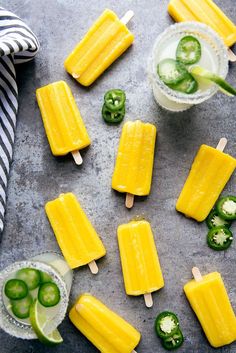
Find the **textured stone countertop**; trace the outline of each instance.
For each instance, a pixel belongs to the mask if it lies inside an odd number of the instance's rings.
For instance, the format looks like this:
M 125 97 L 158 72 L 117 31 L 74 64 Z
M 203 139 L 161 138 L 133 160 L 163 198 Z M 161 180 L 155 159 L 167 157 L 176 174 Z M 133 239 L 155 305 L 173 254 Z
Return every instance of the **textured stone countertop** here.
M 158 312 L 168 309 L 178 314 L 186 341 L 178 353 L 207 353 L 216 352 L 209 345 L 198 322 L 183 293 L 183 285 L 190 280 L 192 265 L 198 265 L 203 273 L 217 270 L 222 274 L 233 306 L 236 311 L 236 240 L 227 252 L 213 252 L 206 244 L 207 226 L 188 219 L 175 211 L 175 203 L 185 180 L 197 149 L 203 142 L 215 147 L 222 135 L 229 139 L 226 151 L 236 157 L 236 100 L 219 93 L 206 102 L 181 114 L 172 114 L 163 110 L 155 103 L 146 73 L 147 60 L 156 37 L 168 26 L 173 23 L 167 12 L 168 0 L 128 0 L 124 1 L 104 0 L 27 0 L 2 0 L 1 5 L 22 17 L 39 37 L 41 49 L 34 61 L 18 67 L 19 109 L 15 148 L 9 184 L 6 223 L 0 246 L 0 269 L 17 260 L 26 259 L 45 250 L 60 251 L 44 211 L 45 202 L 56 197 L 61 193 L 71 191 L 77 195 L 84 209 L 100 235 L 107 249 L 107 256 L 97 262 L 101 271 L 93 278 L 87 266 L 74 271 L 74 280 L 70 298 L 69 308 L 80 293 L 91 292 L 140 330 L 142 334 L 142 341 L 136 350 L 140 353 L 160 353 L 164 351 L 153 329 L 154 320 Z M 104 123 L 100 113 L 104 92 L 115 87 L 125 89 L 127 96 L 127 112 L 125 121 L 138 119 L 158 125 L 158 133 L 151 195 L 146 198 L 137 198 L 133 209 L 129 212 L 124 206 L 124 196 L 111 190 L 111 178 L 122 124 L 118 126 L 109 126 Z M 102 75 L 93 86 L 87 89 L 82 87 L 65 72 L 63 66 L 64 59 L 104 8 L 112 8 L 120 17 L 129 9 L 135 10 L 135 16 L 129 25 L 136 38 L 133 46 Z M 143 215 L 151 222 L 165 279 L 165 288 L 153 294 L 154 304 L 152 309 L 145 308 L 143 298 L 125 296 L 117 242 L 116 229 L 119 224 L 127 222 L 136 215 Z M 81 153 L 85 162 L 80 168 L 75 165 L 71 157 L 55 158 L 51 154 L 35 97 L 35 88 L 63 79 L 70 85 L 92 140 L 92 146 Z M 63 344 L 50 349 L 40 344 L 37 340 L 29 341 L 13 338 L 0 330 L 0 353 L 7 353 L 92 353 L 97 351 L 72 325 L 67 316 L 59 328 L 64 340 Z M 215 0 L 236 23 L 235 0 Z M 224 192 L 236 194 L 236 176 L 234 173 Z M 228 80 L 236 86 L 236 63 L 229 68 Z M 216 351 L 223 353 L 236 353 L 236 343 Z

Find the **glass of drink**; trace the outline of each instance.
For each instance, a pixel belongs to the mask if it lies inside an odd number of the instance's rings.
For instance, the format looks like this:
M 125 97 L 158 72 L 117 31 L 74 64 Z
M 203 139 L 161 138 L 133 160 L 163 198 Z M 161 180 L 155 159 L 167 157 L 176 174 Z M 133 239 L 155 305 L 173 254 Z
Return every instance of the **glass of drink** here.
M 72 271 L 61 255 L 51 252 L 45 252 L 28 260 L 16 262 L 7 267 L 0 272 L 0 327 L 9 334 L 16 337 L 26 339 L 36 339 L 37 336 L 31 326 L 29 317 L 25 318 L 20 318 L 20 316 L 13 313 L 12 304 L 13 301 L 8 298 L 6 294 L 6 284 L 9 280 L 17 278 L 20 270 L 24 277 L 24 270 L 32 269 L 37 270 L 36 272 L 42 274 L 45 282 L 53 282 L 59 291 L 58 303 L 50 307 L 50 305 L 47 307 L 40 304 L 40 314 L 44 315 L 46 324 L 43 331 L 48 334 L 55 330 L 62 321 L 66 313 L 72 281 Z M 39 288 L 38 287 L 29 291 L 31 298 L 34 299 L 38 297 Z M 24 306 L 21 309 L 19 305 L 18 310 L 24 310 Z M 11 287 L 11 291 L 15 290 Z M 47 292 L 45 297 L 47 300 Z
M 219 89 L 217 85 L 210 83 L 210 81 L 202 80 L 198 80 L 198 90 L 194 93 L 188 94 L 171 89 L 161 80 L 157 72 L 157 65 L 163 60 L 168 58 L 172 59 L 176 59 L 176 51 L 179 41 L 186 36 L 193 36 L 198 40 L 201 45 L 201 56 L 200 61 L 196 64 L 207 70 L 222 77 L 224 79 L 228 72 L 228 62 L 227 49 L 222 40 L 209 26 L 198 22 L 185 22 L 172 25 L 159 35 L 154 45 L 148 65 L 148 71 L 155 99 L 159 105 L 166 109 L 174 112 L 183 111 L 194 105 L 201 103 L 213 96 Z

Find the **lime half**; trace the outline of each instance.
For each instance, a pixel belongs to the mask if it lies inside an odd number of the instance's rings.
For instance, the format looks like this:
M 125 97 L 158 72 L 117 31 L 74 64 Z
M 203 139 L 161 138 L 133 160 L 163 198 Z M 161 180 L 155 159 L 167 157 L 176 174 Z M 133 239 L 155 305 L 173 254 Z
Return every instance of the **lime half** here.
M 191 74 L 197 77 L 200 77 L 213 82 L 218 85 L 221 91 L 226 94 L 230 96 L 235 96 L 236 94 L 236 89 L 227 82 L 222 78 L 213 73 L 210 72 L 199 66 L 194 66 L 194 67 L 190 69 Z
M 41 314 L 38 300 L 36 298 L 32 304 L 30 308 L 30 319 L 31 325 L 39 340 L 41 342 L 44 344 L 49 346 L 53 346 L 59 344 L 63 342 L 63 340 L 58 330 L 57 329 L 53 331 L 53 332 L 49 334 L 45 334 L 44 332 L 44 328 L 47 324 L 47 320 L 46 316 Z

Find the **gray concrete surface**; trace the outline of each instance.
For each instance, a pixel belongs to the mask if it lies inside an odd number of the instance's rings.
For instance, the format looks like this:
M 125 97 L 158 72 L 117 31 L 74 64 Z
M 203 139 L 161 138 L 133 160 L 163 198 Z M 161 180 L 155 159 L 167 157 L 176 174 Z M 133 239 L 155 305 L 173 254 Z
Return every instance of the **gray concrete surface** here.
M 60 250 L 44 213 L 45 202 L 56 197 L 59 193 L 71 191 L 75 193 L 100 235 L 107 249 L 107 256 L 98 262 L 100 273 L 93 278 L 87 267 L 76 269 L 69 308 L 81 292 L 91 292 L 142 331 L 142 341 L 137 349 L 138 353 L 158 353 L 164 352 L 153 330 L 154 319 L 159 312 L 166 309 L 177 312 L 186 340 L 179 353 L 210 353 L 215 351 L 209 345 L 183 293 L 183 286 L 191 277 L 191 267 L 198 264 L 203 273 L 217 270 L 222 273 L 232 304 L 236 310 L 236 241 L 227 252 L 216 253 L 206 246 L 205 239 L 207 229 L 205 224 L 198 224 L 175 212 L 175 202 L 182 187 L 194 156 L 200 144 L 204 143 L 215 146 L 221 136 L 226 136 L 229 140 L 227 151 L 236 157 L 235 119 L 236 101 L 220 93 L 207 102 L 182 114 L 171 114 L 159 108 L 154 101 L 146 75 L 147 59 L 156 36 L 173 22 L 166 12 L 168 0 L 129 0 L 125 1 L 103 0 L 46 0 L 36 1 L 2 0 L 1 5 L 13 11 L 23 18 L 39 36 L 41 49 L 34 62 L 26 64 L 18 69 L 19 96 L 19 110 L 15 149 L 9 186 L 6 225 L 0 246 L 0 269 L 16 260 L 27 259 L 32 255 L 47 250 Z M 137 199 L 131 212 L 125 209 L 123 195 L 113 192 L 110 187 L 116 151 L 122 126 L 106 126 L 100 115 L 104 91 L 114 87 L 125 89 L 127 96 L 127 112 L 125 120 L 140 118 L 158 125 L 158 135 L 151 196 Z M 129 9 L 135 10 L 135 16 L 129 27 L 135 34 L 135 44 L 89 89 L 82 88 L 64 71 L 63 60 L 105 7 L 113 9 L 121 16 Z M 136 215 L 143 215 L 151 222 L 153 229 L 165 280 L 165 288 L 153 295 L 154 305 L 152 309 L 145 309 L 143 298 L 127 297 L 124 291 L 116 235 L 117 226 L 129 220 Z M 92 146 L 82 153 L 84 164 L 80 167 L 75 166 L 70 156 L 62 158 L 54 158 L 50 151 L 35 98 L 35 89 L 50 82 L 65 79 L 71 87 L 92 140 Z M 62 345 L 50 349 L 35 341 L 24 341 L 0 332 L 0 353 L 44 353 L 48 352 L 67 353 L 92 353 L 97 351 L 74 327 L 67 317 L 59 328 L 64 340 Z M 235 0 L 216 0 L 236 23 Z M 225 193 L 236 193 L 235 174 L 226 187 Z M 236 64 L 230 66 L 228 80 L 236 85 Z M 236 353 L 236 344 L 217 350 L 222 353 Z

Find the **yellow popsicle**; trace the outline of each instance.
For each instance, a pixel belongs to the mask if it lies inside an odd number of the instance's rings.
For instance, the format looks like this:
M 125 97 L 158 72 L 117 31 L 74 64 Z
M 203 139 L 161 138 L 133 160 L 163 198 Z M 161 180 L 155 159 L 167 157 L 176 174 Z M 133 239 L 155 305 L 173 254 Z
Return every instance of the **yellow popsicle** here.
M 235 169 L 236 165 L 236 159 L 215 148 L 206 145 L 202 145 L 199 150 L 194 160 L 188 177 L 177 201 L 176 206 L 177 211 L 184 213 L 187 217 L 191 217 L 200 222 L 204 220 L 208 215 Z
M 100 352 L 105 353 L 131 353 L 138 344 L 141 337 L 140 333 L 126 321 L 107 307 L 101 302 L 93 296 L 89 294 L 83 294 L 78 299 L 69 314 L 70 319 L 77 328 L 80 331 L 95 345 Z
M 220 35 L 224 41 L 227 46 L 232 46 L 236 41 L 236 26 L 212 0 L 170 0 L 168 7 L 169 14 L 173 17 L 175 21 L 179 22 L 192 21 L 196 21 L 204 23 L 208 25 Z
M 71 269 L 88 264 L 90 269 L 93 273 L 97 273 L 96 263 L 93 261 L 100 258 L 106 254 L 106 251 L 103 244 L 79 203 L 74 194 L 70 193 L 62 194 L 56 199 L 47 203 L 45 207 L 46 213 L 50 222 L 62 252 Z
M 210 344 L 214 347 L 220 347 L 231 343 L 236 340 L 236 318 L 228 297 L 221 275 L 217 272 L 213 272 L 201 277 L 201 276 L 187 283 L 184 287 L 184 291 L 205 333 Z
M 144 220 L 139 221 L 132 221 L 127 224 L 123 224 L 118 227 L 118 241 L 125 287 L 126 293 L 134 296 L 141 295 L 145 295 L 145 301 L 147 306 L 153 306 L 151 295 L 146 295 L 158 290 L 164 286 L 164 281 L 159 261 L 154 239 L 150 223 Z
M 144 123 L 139 120 L 133 122 L 131 121 L 125 123 L 122 130 L 115 167 L 112 179 L 112 188 L 118 191 L 140 196 L 148 195 L 150 192 L 152 177 L 154 154 L 156 135 L 156 127 L 153 125 L 148 123 Z
M 66 59 L 64 63 L 66 71 L 70 74 L 81 84 L 85 86 L 91 85 L 134 41 L 134 37 L 123 22 L 117 16 L 113 11 L 106 9 L 91 27 L 85 36 Z
M 58 81 L 37 89 L 36 94 L 37 99 L 47 136 L 53 155 L 57 156 L 80 150 L 89 145 L 91 142 L 71 91 L 66 82 L 62 81 Z

